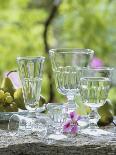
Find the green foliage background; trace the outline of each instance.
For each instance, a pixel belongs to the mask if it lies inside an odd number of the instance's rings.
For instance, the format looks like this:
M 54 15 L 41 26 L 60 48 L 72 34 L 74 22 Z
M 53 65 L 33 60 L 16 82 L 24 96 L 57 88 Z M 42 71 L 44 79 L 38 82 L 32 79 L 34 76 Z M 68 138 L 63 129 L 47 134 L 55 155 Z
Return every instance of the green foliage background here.
M 116 66 L 116 60 L 115 62 L 116 54 L 116 1 L 114 0 L 62 0 L 57 14 L 52 23 L 49 29 L 48 38 L 49 43 L 51 48 L 62 47 L 67 47 L 90 48 L 95 51 L 97 57 L 101 58 L 106 66 Z M 46 20 L 49 14 L 53 4 L 55 0 L 0 0 L 0 72 L 1 78 L 5 71 L 11 70 L 17 67 L 16 64 L 16 56 L 36 55 L 38 56 L 42 55 L 46 57 L 46 61 L 45 66 L 43 78 L 42 94 L 46 97 L 47 101 L 49 98 L 49 80 L 47 74 L 48 70 L 45 68 L 49 60 L 47 55 L 44 50 L 43 33 L 45 20 Z M 62 101 L 62 97 L 57 92 L 54 87 L 56 94 L 54 98 L 55 101 Z

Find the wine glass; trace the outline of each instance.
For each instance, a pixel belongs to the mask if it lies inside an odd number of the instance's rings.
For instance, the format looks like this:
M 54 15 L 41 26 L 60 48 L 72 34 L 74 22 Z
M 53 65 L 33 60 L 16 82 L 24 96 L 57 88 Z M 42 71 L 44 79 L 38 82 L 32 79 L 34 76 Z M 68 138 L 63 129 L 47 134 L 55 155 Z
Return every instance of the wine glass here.
M 17 62 L 18 66 L 19 74 L 21 80 L 22 86 L 23 94 L 25 105 L 28 111 L 31 112 L 35 112 L 35 109 L 37 109 L 38 104 L 40 97 L 41 88 L 42 78 L 43 65 L 45 58 L 43 57 L 32 57 L 26 56 L 28 57 L 17 57 Z
M 13 114 L 9 119 L 8 126 L 8 130 L 11 136 L 22 136 L 30 134 L 32 131 L 32 120 L 33 122 L 32 118 L 29 118 L 23 115 Z
M 106 98 L 107 100 L 109 90 L 111 85 L 111 77 L 113 68 L 103 67 L 101 68 L 86 68 L 80 69 L 81 75 L 82 76 L 80 80 L 80 93 L 82 97 L 82 99 L 85 105 L 89 106 L 91 109 L 91 111 L 89 115 L 89 126 L 88 128 L 83 130 L 82 133 L 83 133 L 96 136 L 105 135 L 110 134 L 106 131 L 102 130 L 98 128 L 97 123 L 100 118 L 100 117 L 97 111 L 98 108 L 105 104 Z
M 75 111 L 76 109 L 76 105 L 74 100 L 75 94 L 76 96 L 78 92 L 79 94 L 79 88 L 80 72 L 78 72 L 77 68 L 84 67 L 88 66 L 94 53 L 94 51 L 90 49 L 70 49 L 66 48 L 68 49 L 51 49 L 49 52 L 49 53 L 51 60 L 53 72 L 55 76 L 56 87 L 57 87 L 58 92 L 62 94 L 67 96 L 68 102 L 67 110 L 68 114 L 70 111 Z

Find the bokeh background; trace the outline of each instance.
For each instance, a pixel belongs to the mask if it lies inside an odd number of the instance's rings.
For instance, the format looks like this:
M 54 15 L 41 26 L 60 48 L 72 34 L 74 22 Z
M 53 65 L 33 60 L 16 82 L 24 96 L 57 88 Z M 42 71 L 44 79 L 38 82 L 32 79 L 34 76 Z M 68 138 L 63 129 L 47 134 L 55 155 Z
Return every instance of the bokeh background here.
M 42 88 L 42 93 L 45 97 L 48 102 L 61 102 L 66 99 L 60 94 L 56 90 L 48 54 L 48 50 L 51 48 L 59 48 L 63 47 L 78 48 L 89 48 L 95 50 L 95 57 L 100 61 L 102 65 L 116 67 L 116 0 L 52 0 L 0 0 L 0 79 L 2 79 L 4 72 L 16 69 L 17 68 L 16 59 L 17 56 L 30 56 L 28 55 L 38 56 L 42 55 L 46 57 L 46 61 L 44 67 L 43 79 Z M 114 109 L 116 109 L 116 90 L 115 86 L 116 80 L 114 73 L 113 80 L 112 88 L 110 91 L 109 97 L 114 105 Z

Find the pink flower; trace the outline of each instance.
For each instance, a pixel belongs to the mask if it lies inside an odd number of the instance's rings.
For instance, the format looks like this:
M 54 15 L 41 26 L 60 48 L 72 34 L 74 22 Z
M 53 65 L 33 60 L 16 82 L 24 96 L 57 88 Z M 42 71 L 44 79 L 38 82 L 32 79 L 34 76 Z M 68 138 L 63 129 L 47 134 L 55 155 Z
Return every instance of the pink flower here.
M 78 130 L 78 120 L 80 120 L 80 116 L 77 115 L 76 112 L 70 112 L 69 117 L 71 118 L 69 120 L 65 122 L 63 128 L 63 132 L 66 133 L 77 134 Z
M 92 60 L 90 65 L 92 68 L 103 67 L 103 63 L 102 60 L 96 57 L 95 56 Z

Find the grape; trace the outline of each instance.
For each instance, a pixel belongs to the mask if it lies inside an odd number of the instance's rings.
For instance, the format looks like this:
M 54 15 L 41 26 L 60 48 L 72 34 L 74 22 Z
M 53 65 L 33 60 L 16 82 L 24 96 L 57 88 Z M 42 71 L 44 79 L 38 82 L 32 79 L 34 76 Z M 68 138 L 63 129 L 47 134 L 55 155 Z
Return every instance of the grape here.
M 12 95 L 8 92 L 7 91 L 4 95 L 6 99 L 7 96 L 11 96 Z
M 11 107 L 13 112 L 17 112 L 18 110 L 18 108 L 15 102 L 12 102 L 12 104 L 10 104 L 10 108 Z
M 18 110 L 17 104 L 14 102 L 14 96 L 13 98 L 11 94 L 10 93 L 10 92 L 7 91 L 6 93 L 4 90 L 0 89 L 0 112 L 17 112 Z
M 6 102 L 8 103 L 12 103 L 13 101 L 13 100 L 12 96 L 7 96 L 5 99 Z

